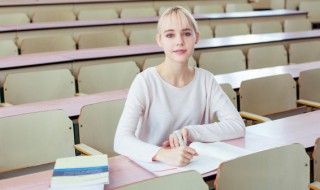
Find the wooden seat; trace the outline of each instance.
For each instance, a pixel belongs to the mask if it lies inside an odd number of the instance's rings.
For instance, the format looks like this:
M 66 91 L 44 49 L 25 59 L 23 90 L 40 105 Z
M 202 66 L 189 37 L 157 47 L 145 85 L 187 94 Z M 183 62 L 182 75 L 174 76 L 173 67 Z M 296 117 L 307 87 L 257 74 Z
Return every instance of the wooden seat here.
M 271 190 L 269 189 L 278 190 L 286 189 L 299 190 L 308 190 L 308 185 L 310 178 L 310 171 L 309 158 L 305 151 L 304 147 L 300 144 L 293 144 L 289 145 L 278 147 L 251 154 L 228 161 L 225 162 L 220 165 L 215 183 L 215 190 L 230 190 L 234 189 L 253 190 Z
M 79 35 L 78 46 L 79 49 L 85 49 L 96 48 L 107 47 L 122 46 L 126 46 L 127 44 L 127 39 L 123 32 L 121 31 L 107 31 L 103 32 L 96 32 L 92 33 L 84 34 Z
M 284 32 L 293 32 L 304 31 L 308 31 L 312 30 L 312 24 L 309 19 L 286 19 L 284 22 Z
M 299 5 L 299 10 L 308 12 L 308 19 L 313 23 L 320 23 L 320 2 L 318 1 L 301 1 Z
M 157 16 L 157 14 L 156 10 L 152 7 L 142 7 L 138 8 L 124 8 L 122 9 L 120 14 L 120 18 L 136 18 L 149 17 L 153 17 Z
M 202 25 L 198 26 L 198 27 L 200 35 L 200 39 L 209 39 L 213 38 L 213 32 L 212 28 L 208 25 Z
M 310 69 L 312 70 L 308 70 L 300 72 L 298 81 L 299 83 L 299 98 L 298 103 L 301 104 L 315 108 L 320 108 L 320 85 L 319 87 L 320 79 L 320 69 Z
M 184 189 L 193 190 L 209 190 L 208 186 L 203 180 L 201 176 L 198 172 L 194 171 L 187 171 L 185 172 L 177 173 L 159 177 L 153 178 L 146 180 L 127 185 L 119 188 L 116 188 L 116 190 L 138 190 L 147 189 L 162 190 L 166 189 L 175 190 L 180 190 Z
M 84 143 L 97 150 L 108 155 L 110 157 L 117 155 L 113 150 L 114 138 L 117 126 L 123 110 L 125 102 L 125 98 L 120 100 L 117 100 L 105 102 L 98 103 L 84 106 L 81 110 L 79 120 L 78 119 L 79 125 L 79 133 L 80 143 L 82 144 Z
M 18 48 L 13 40 L 0 40 L 0 57 L 9 56 L 14 56 L 19 54 L 18 52 Z
M 248 25 L 245 23 L 234 23 L 232 24 L 217 24 L 215 27 L 215 37 L 224 37 L 240 35 L 245 35 L 250 34 L 250 30 Z
M 313 183 L 309 184 L 309 186 L 308 187 L 313 190 L 319 190 L 320 188 L 320 138 L 317 138 L 315 144 L 312 156 L 313 160 L 313 164 L 314 178 Z
M 29 24 L 30 23 L 30 19 L 27 15 L 26 13 L 7 13 L 5 14 L 0 14 L 0 26 L 15 25 Z
M 165 60 L 165 57 L 163 56 L 161 57 L 157 57 L 149 58 L 145 59 L 143 66 L 143 70 L 147 69 L 147 68 L 156 66 L 161 63 Z M 189 63 L 188 61 L 189 66 L 194 67 L 198 66 L 197 65 L 197 64 L 194 58 L 191 56 L 189 59 Z
M 157 29 L 153 28 L 149 28 L 151 29 L 136 29 L 131 31 L 129 38 L 129 45 L 146 44 L 156 44 L 156 39 Z
M 78 78 L 78 82 L 79 92 L 82 93 L 89 94 L 101 92 L 125 89 L 129 88 L 131 84 L 135 77 L 140 71 L 135 62 L 133 61 L 126 61 L 124 62 L 120 62 L 103 64 L 86 66 L 81 67 L 79 73 Z
M 224 13 L 224 9 L 222 5 L 218 4 L 201 5 L 197 5 L 199 4 L 195 5 L 193 10 L 193 14 L 205 14 L 220 13 Z
M 53 22 L 70 21 L 75 21 L 76 19 L 76 17 L 72 10 L 40 10 L 34 12 L 32 17 L 32 21 L 33 23 L 42 22 Z
M 60 69 L 58 70 L 46 70 L 29 72 L 15 73 L 11 73 L 7 75 L 3 86 L 4 90 L 4 99 L 6 103 L 15 104 L 21 104 L 39 101 L 43 101 L 52 99 L 56 99 L 70 97 L 74 96 L 75 92 L 75 83 L 74 78 L 71 73 L 69 69 Z
M 70 36 L 64 36 L 60 35 L 62 36 L 51 36 L 39 37 L 27 38 L 23 39 L 22 38 L 20 50 L 21 48 L 21 54 L 39 53 L 44 52 L 60 51 L 69 50 L 76 50 L 76 44 L 72 37 Z
M 248 58 L 248 69 L 256 69 L 261 68 L 272 67 L 282 65 L 287 65 L 288 63 L 288 59 L 287 52 L 284 46 L 282 45 L 277 45 L 273 46 L 268 46 L 262 47 L 250 48 L 248 51 L 247 60 Z
M 63 110 L 52 110 L 50 111 L 45 111 L 0 118 L 0 150 L 2 155 L 0 161 L 0 173 L 3 172 L 51 163 L 55 162 L 56 159 L 64 157 L 75 156 L 75 151 L 73 147 L 74 143 L 74 139 L 73 126 L 72 122 L 65 113 Z
M 226 6 L 225 11 L 226 13 L 237 12 L 244 12 L 253 11 L 253 6 L 251 4 L 247 3 L 227 3 Z
M 216 75 L 219 74 L 223 74 L 232 72 L 241 71 L 246 69 L 246 60 L 244 55 L 242 51 L 240 50 L 224 50 L 226 51 L 210 52 L 204 52 L 200 54 L 199 61 L 199 67 L 200 67 L 209 71 Z
M 320 42 L 319 40 L 317 41 L 307 42 L 291 43 L 289 46 L 289 62 L 292 63 L 301 63 L 315 61 L 320 60 Z
M 112 9 L 94 9 L 90 10 L 80 10 L 78 16 L 78 20 L 103 20 L 114 19 L 119 18 L 119 15 L 116 10 Z
M 281 23 L 278 21 L 265 21 L 261 22 L 253 22 L 251 26 L 251 33 L 254 34 L 271 33 L 276 33 L 283 32 Z

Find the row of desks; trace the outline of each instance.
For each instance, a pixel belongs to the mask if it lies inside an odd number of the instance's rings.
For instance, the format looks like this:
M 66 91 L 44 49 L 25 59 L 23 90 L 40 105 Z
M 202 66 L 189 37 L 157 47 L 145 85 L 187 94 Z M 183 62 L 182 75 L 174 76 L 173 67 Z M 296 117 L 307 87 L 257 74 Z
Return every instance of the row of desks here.
M 320 136 L 320 127 L 319 125 L 320 111 L 315 111 L 307 113 L 272 121 L 248 127 L 247 128 L 245 137 L 232 140 L 224 141 L 230 144 L 250 150 L 255 152 L 294 143 L 301 143 L 307 150 L 313 147 L 316 139 Z M 109 158 L 110 173 L 109 176 L 111 183 L 105 186 L 105 190 L 113 189 L 132 183 L 156 177 L 151 173 L 145 170 L 126 157 L 122 156 L 117 156 Z M 41 190 L 48 189 L 49 187 L 52 174 L 52 170 L 11 178 L 0 180 L 0 189 L 24 189 Z M 216 174 L 216 171 L 203 175 L 204 178 L 214 178 Z

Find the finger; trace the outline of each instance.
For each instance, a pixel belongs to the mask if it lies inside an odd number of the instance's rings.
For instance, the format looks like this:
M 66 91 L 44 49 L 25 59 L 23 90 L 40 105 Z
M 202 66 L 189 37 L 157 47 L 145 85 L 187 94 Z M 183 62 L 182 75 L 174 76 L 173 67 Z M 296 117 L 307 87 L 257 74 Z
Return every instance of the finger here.
M 171 148 L 175 148 L 174 139 L 174 135 L 172 134 L 170 134 L 169 139 L 169 143 Z
M 165 140 L 162 144 L 162 148 L 163 147 L 167 148 L 170 147 L 170 143 L 168 139 L 166 142 Z
M 179 140 L 177 136 L 173 133 L 172 132 L 173 141 L 175 148 L 177 148 L 181 146 L 179 142 Z
M 185 144 L 187 145 L 188 139 L 188 130 L 185 128 L 184 128 L 180 130 L 182 138 L 183 138 Z
M 198 156 L 198 154 L 195 149 L 194 149 L 190 147 L 185 147 L 185 151 L 188 152 L 188 153 L 193 155 L 194 156 Z

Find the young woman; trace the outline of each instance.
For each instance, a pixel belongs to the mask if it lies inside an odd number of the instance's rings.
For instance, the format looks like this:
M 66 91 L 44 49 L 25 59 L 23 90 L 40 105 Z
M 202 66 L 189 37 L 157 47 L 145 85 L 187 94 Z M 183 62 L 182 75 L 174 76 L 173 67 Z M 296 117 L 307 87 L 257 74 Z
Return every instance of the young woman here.
M 213 74 L 200 68 L 195 68 L 188 66 L 188 61 L 194 51 L 194 47 L 199 38 L 199 33 L 196 21 L 188 11 L 181 7 L 174 7 L 165 11 L 161 16 L 158 22 L 158 32 L 156 39 L 159 46 L 163 48 L 165 55 L 165 61 L 159 65 L 148 69 L 137 75 L 130 88 L 124 110 L 120 119 L 115 137 L 114 150 L 120 154 L 142 161 L 159 161 L 170 165 L 179 166 L 187 165 L 193 157 L 197 154 L 195 150 L 187 146 L 181 146 L 178 139 L 173 132 L 177 130 L 180 133 L 185 144 L 195 141 L 202 142 L 211 142 L 242 137 L 245 133 L 245 126 L 239 114 L 229 99 L 214 78 Z M 213 122 L 213 118 L 216 115 L 220 122 Z

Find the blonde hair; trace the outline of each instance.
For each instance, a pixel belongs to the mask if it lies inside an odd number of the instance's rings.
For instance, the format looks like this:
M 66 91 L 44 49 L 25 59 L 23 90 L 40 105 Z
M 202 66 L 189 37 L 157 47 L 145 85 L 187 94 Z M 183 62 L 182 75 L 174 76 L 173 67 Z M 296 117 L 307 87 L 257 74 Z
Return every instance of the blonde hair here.
M 170 18 L 171 19 L 170 22 L 180 22 L 181 25 L 187 28 L 187 27 L 191 27 L 194 31 L 195 33 L 199 33 L 198 27 L 197 23 L 192 15 L 189 11 L 184 8 L 180 6 L 177 6 L 173 7 L 166 9 L 160 17 L 158 22 L 157 29 L 159 35 L 161 33 L 161 29 L 164 23 L 164 21 L 166 18 Z M 177 21 L 174 19 L 179 18 Z

